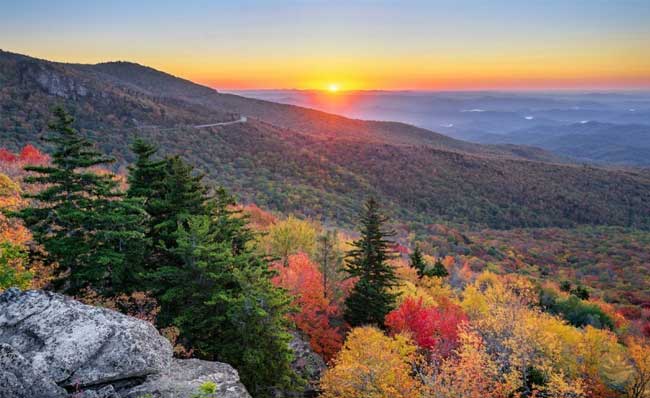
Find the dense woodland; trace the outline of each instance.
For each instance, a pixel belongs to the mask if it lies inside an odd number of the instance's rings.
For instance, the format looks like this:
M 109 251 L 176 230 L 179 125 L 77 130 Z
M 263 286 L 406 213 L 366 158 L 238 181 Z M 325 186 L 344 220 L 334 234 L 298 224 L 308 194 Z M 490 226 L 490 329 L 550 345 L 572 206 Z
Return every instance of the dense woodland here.
M 233 364 L 253 397 L 271 397 L 278 391 L 300 391 L 305 382 L 291 367 L 290 332 L 298 329 L 329 365 L 319 384 L 323 398 L 501 397 L 645 397 L 650 379 L 650 314 L 646 309 L 648 232 L 617 227 L 583 227 L 572 229 L 479 230 L 434 223 L 424 229 L 388 216 L 401 213 L 388 207 L 393 199 L 376 193 L 363 198 L 358 213 L 339 229 L 299 214 L 269 212 L 250 202 L 243 205 L 184 158 L 159 151 L 155 144 L 135 137 L 129 144 L 129 164 L 115 175 L 114 159 L 76 130 L 74 121 L 63 109 L 57 109 L 45 134 L 47 154 L 33 146 L 0 150 L 0 291 L 12 286 L 55 290 L 153 322 L 174 343 L 176 356 L 218 360 Z

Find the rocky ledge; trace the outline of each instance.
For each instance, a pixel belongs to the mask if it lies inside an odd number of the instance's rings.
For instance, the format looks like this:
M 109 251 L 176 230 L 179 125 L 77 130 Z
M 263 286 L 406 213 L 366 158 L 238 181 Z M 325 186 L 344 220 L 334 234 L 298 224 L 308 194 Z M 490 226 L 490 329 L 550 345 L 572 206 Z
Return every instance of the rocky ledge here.
M 140 398 L 190 398 L 205 381 L 213 381 L 217 386 L 216 396 L 223 398 L 251 398 L 231 365 L 194 359 L 184 360 L 172 358 L 172 346 L 152 325 L 147 322 L 106 309 L 85 305 L 68 297 L 50 292 L 9 289 L 0 295 L 0 398 Z

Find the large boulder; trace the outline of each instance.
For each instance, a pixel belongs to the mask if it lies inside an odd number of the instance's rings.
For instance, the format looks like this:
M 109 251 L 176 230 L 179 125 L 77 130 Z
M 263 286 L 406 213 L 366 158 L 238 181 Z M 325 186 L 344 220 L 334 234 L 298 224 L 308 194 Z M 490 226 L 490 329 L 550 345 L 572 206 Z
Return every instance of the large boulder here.
M 190 398 L 203 382 L 212 381 L 217 384 L 220 398 L 250 398 L 234 369 L 227 364 L 194 360 L 173 360 L 171 345 L 150 323 L 106 309 L 85 305 L 68 297 L 50 292 L 9 289 L 0 295 L 0 398 L 18 397 L 61 398 L 71 396 L 77 398 L 132 398 L 146 396 L 154 398 Z
M 31 370 L 31 364 L 11 346 L 4 344 L 0 344 L 0 398 L 25 398 L 42 397 L 63 398 L 68 396 L 66 390 L 55 384 L 52 380 L 45 378 Z
M 106 309 L 86 305 L 62 295 L 43 291 L 31 291 L 21 292 L 15 289 L 11 289 L 0 296 L 0 342 L 11 346 L 30 362 L 32 368 L 36 373 L 45 375 L 59 385 L 78 388 L 108 383 L 117 380 L 142 377 L 163 371 L 169 366 L 172 355 L 172 346 L 150 323 Z
M 164 373 L 149 376 L 145 382 L 121 394 L 121 398 L 136 398 L 144 396 L 159 397 L 190 397 L 195 394 L 201 385 L 206 382 L 214 382 L 217 387 L 215 396 L 221 398 L 235 398 L 250 397 L 240 381 L 236 370 L 229 365 L 223 363 L 204 361 L 197 359 L 174 359 L 170 367 Z

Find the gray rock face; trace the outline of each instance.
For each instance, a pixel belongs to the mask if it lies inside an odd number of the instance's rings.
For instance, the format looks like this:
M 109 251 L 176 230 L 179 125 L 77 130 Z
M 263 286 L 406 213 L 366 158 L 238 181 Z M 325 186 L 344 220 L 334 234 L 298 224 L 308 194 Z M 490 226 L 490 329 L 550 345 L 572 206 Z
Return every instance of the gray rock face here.
M 0 398 L 27 398 L 40 397 L 63 398 L 68 396 L 66 390 L 58 386 L 51 380 L 43 377 L 31 370 L 30 362 L 22 356 L 11 346 L 4 344 L 0 344 Z
M 191 359 L 184 360 L 174 359 L 170 367 L 164 373 L 149 376 L 144 383 L 121 394 L 122 398 L 137 398 L 142 396 L 165 397 L 189 398 L 196 393 L 201 384 L 210 381 L 215 383 L 217 387 L 215 396 L 221 398 L 236 398 L 251 397 L 240 382 L 237 372 L 228 364 Z
M 71 78 L 60 74 L 52 70 L 41 69 L 36 76 L 36 80 L 41 86 L 45 90 L 50 94 L 65 98 L 75 97 L 85 97 L 88 93 L 88 89 L 84 86 Z
M 59 294 L 40 291 L 21 292 L 12 289 L 0 297 L 0 342 L 10 345 L 31 363 L 33 370 L 37 373 L 46 375 L 59 385 L 84 387 L 106 383 L 120 379 L 141 377 L 160 372 L 168 367 L 172 356 L 172 345 L 149 323 L 106 309 L 85 305 Z
M 321 377 L 326 369 L 326 365 L 323 359 L 311 349 L 310 345 L 299 333 L 293 333 L 293 338 L 289 345 L 294 353 L 294 359 L 292 363 L 292 368 L 303 378 L 307 381 L 307 385 L 303 394 L 305 396 L 315 396 L 319 389 L 319 382 Z M 292 395 L 284 392 L 283 396 L 290 396 Z
M 227 364 L 194 360 L 172 360 L 172 346 L 150 323 L 109 310 L 86 305 L 65 296 L 49 292 L 10 289 L 0 295 L 0 398 L 17 397 L 61 398 L 70 396 L 76 398 L 114 398 L 150 396 L 157 398 L 190 398 L 204 381 L 216 382 L 223 398 L 250 398 L 240 381 L 237 372 Z

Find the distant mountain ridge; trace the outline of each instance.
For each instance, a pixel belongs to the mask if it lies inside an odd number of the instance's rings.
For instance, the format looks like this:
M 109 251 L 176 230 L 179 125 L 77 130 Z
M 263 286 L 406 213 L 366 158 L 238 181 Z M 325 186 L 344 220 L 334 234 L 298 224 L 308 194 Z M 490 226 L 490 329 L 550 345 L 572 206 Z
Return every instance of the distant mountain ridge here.
M 650 127 L 650 92 L 641 91 L 588 93 L 578 91 L 522 92 L 372 92 L 363 91 L 345 92 L 343 101 L 336 100 L 334 96 L 305 91 L 289 90 L 251 90 L 238 92 L 247 96 L 314 108 L 347 116 L 365 119 L 396 120 L 433 130 L 458 139 L 486 144 L 538 145 L 558 156 L 571 159 L 575 162 L 591 162 L 599 164 L 634 165 L 647 165 L 644 142 L 634 142 L 634 137 L 626 132 L 631 128 L 636 129 L 641 126 Z M 570 125 L 573 130 L 594 122 L 609 126 L 610 136 L 584 140 L 584 146 L 576 145 L 579 140 L 571 139 L 546 145 L 529 137 L 515 137 L 519 133 L 533 130 L 540 137 L 546 137 L 556 128 L 565 130 L 563 134 L 572 134 L 566 130 Z M 628 136 L 632 145 L 610 145 L 621 134 Z M 540 126 L 545 126 L 545 131 L 540 131 Z
M 402 221 L 427 223 L 442 220 L 471 223 L 499 228 L 534 226 L 571 226 L 577 224 L 608 224 L 650 228 L 650 174 L 644 171 L 611 170 L 557 163 L 559 159 L 539 149 L 512 145 L 483 145 L 466 142 L 402 123 L 355 120 L 309 109 L 222 93 L 147 67 L 127 62 L 116 62 L 88 65 L 56 63 L 0 51 L 0 146 L 16 147 L 39 141 L 54 104 L 62 104 L 75 115 L 79 129 L 122 163 L 132 157 L 127 147 L 137 134 L 160 145 L 162 153 L 179 153 L 206 173 L 208 177 L 233 191 L 241 198 L 274 209 L 349 223 L 353 222 L 362 200 L 372 195 L 381 198 L 391 215 Z M 246 122 L 205 128 L 194 126 L 240 120 L 244 115 Z
M 535 146 L 576 159 L 591 162 L 617 164 L 633 166 L 650 166 L 650 125 L 630 124 L 618 124 L 590 121 L 558 126 L 540 126 L 519 130 L 503 135 L 491 135 L 480 140 L 491 143 L 510 143 Z

